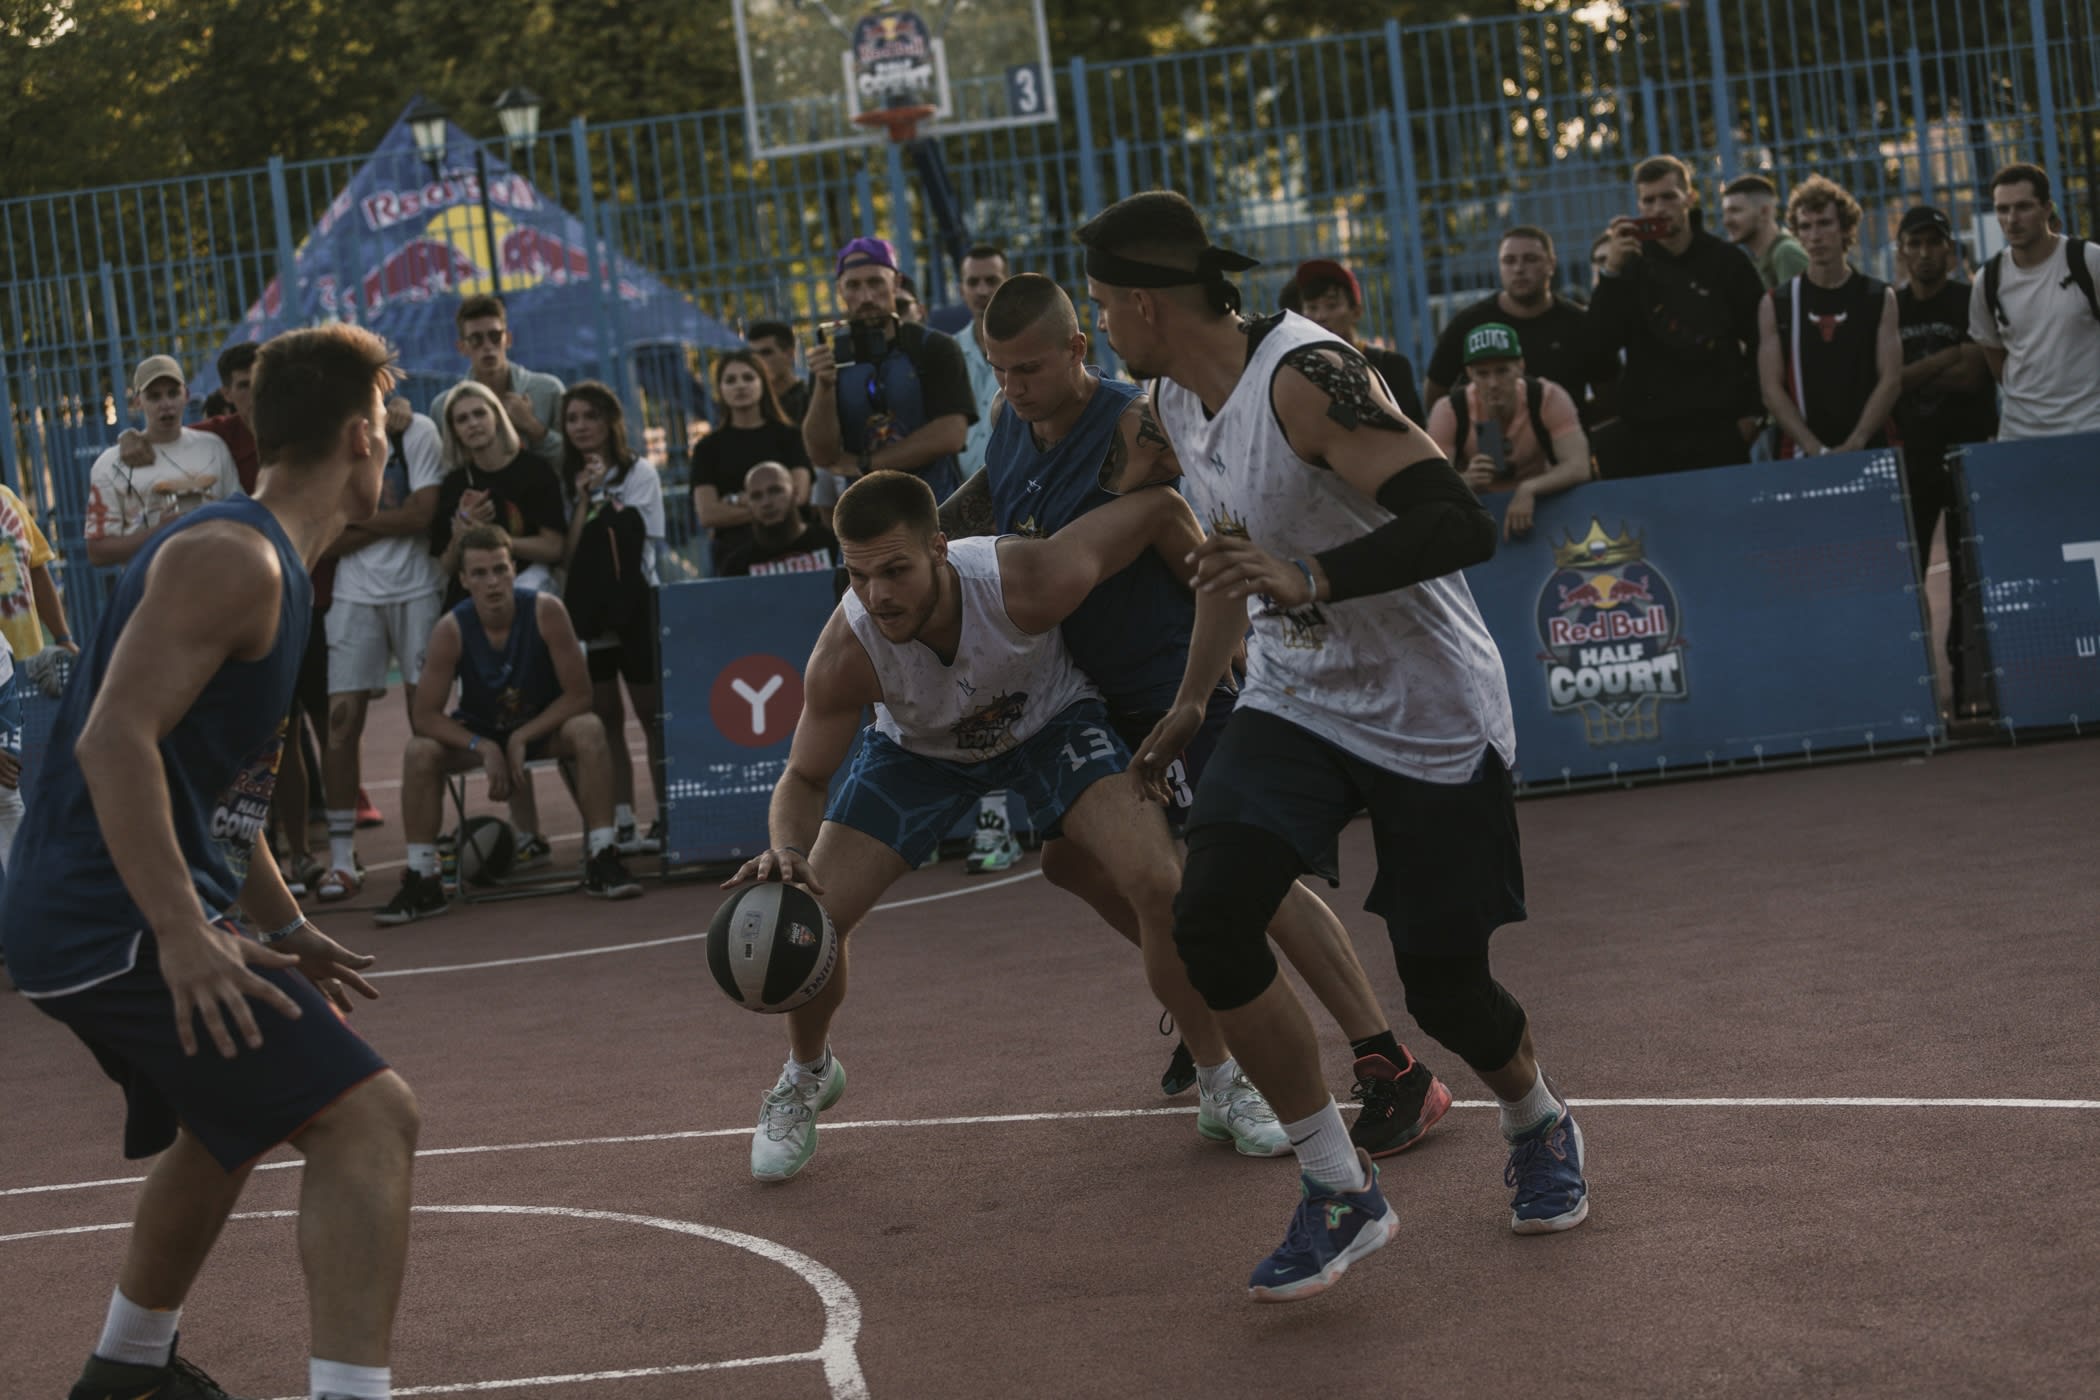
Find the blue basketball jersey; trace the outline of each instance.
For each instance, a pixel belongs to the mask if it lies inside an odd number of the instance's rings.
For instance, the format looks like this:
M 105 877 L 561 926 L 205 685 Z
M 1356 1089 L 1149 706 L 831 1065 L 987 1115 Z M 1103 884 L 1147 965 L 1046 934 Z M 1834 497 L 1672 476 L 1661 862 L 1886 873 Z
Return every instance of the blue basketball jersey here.
M 21 828 L 0 919 L 9 972 L 28 996 L 63 996 L 130 970 L 147 925 L 110 858 L 74 750 L 125 627 L 143 599 L 148 571 L 159 551 L 180 532 L 230 519 L 260 532 L 277 551 L 282 584 L 275 642 L 262 659 L 224 662 L 159 747 L 177 840 L 205 916 L 221 918 L 237 903 L 254 845 L 265 829 L 291 702 L 308 636 L 313 592 L 307 568 L 274 516 L 255 500 L 244 497 L 205 506 L 152 537 L 126 567 L 111 601 L 74 667 L 25 798 L 30 817 Z
M 1194 599 L 1157 554 L 1149 551 L 1100 585 L 1063 624 L 1063 636 L 1074 661 L 1093 680 L 1115 712 L 1160 710 L 1171 705 L 1183 675 L 1194 616 Z M 1100 474 L 1122 414 L 1143 390 L 1126 382 L 1102 379 L 1071 432 L 1047 450 L 1037 448 L 1028 424 L 1002 403 L 986 451 L 985 471 L 999 532 L 1048 537 L 1090 510 L 1117 499 L 1100 485 Z
M 462 636 L 462 653 L 458 673 L 461 688 L 460 703 L 453 717 L 473 731 L 493 737 L 507 735 L 539 715 L 560 696 L 561 686 L 537 620 L 537 590 L 516 587 L 514 620 L 501 650 L 492 644 L 469 598 L 451 610 Z

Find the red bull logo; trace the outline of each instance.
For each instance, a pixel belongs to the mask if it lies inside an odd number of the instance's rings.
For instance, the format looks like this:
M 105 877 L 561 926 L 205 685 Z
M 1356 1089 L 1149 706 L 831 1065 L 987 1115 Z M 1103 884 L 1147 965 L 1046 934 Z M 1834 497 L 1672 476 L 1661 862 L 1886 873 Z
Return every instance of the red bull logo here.
M 1583 540 L 1568 537 L 1556 550 L 1556 571 L 1540 594 L 1538 612 L 1549 701 L 1555 711 L 1580 713 L 1592 746 L 1654 738 L 1659 733 L 1660 703 L 1687 697 L 1679 607 L 1665 576 L 1645 557 L 1644 540 L 1622 527 L 1619 537 L 1609 536 L 1595 519 Z
M 391 300 L 419 302 L 450 294 L 457 288 L 483 275 L 481 267 L 451 244 L 427 238 L 415 238 L 395 250 L 376 267 L 366 273 L 362 281 L 363 305 L 375 310 Z
M 935 47 L 931 30 L 918 15 L 905 9 L 868 15 L 859 21 L 853 32 L 852 48 L 856 94 L 863 108 L 903 105 L 927 99 L 935 83 Z

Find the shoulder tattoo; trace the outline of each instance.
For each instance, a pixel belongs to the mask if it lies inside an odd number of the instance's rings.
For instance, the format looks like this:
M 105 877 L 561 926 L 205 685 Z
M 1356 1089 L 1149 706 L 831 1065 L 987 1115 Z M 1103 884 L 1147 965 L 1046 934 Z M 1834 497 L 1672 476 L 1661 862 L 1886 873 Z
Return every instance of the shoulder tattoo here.
M 941 504 L 939 515 L 942 532 L 951 539 L 997 534 L 996 515 L 985 470 L 979 470 Z
M 1110 491 L 1118 490 L 1125 475 L 1130 453 L 1120 423 L 1111 434 L 1097 481 L 1102 489 Z
M 1286 354 L 1283 363 L 1301 374 L 1330 400 L 1325 416 L 1349 432 L 1361 427 L 1403 433 L 1409 428 L 1405 419 L 1381 401 L 1375 389 L 1370 369 L 1362 357 L 1341 351 L 1332 344 L 1317 344 L 1296 349 Z
M 1156 449 L 1171 448 L 1169 440 L 1153 414 L 1149 396 L 1143 396 L 1138 399 L 1139 421 L 1136 437 L 1139 445 Z
M 1170 441 L 1152 413 L 1149 397 L 1141 396 L 1124 410 L 1099 478 L 1102 487 L 1113 492 L 1129 492 L 1176 481 L 1182 473 Z M 1134 447 L 1125 437 L 1126 432 L 1134 441 Z

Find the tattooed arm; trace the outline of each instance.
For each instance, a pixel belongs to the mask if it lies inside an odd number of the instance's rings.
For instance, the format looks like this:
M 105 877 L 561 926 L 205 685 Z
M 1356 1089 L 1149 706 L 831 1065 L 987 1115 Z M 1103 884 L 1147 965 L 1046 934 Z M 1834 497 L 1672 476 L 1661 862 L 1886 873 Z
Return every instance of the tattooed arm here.
M 1443 453 L 1423 429 L 1407 419 L 1360 356 L 1333 343 L 1306 346 L 1287 355 L 1271 386 L 1272 404 L 1293 450 L 1307 462 L 1333 471 L 1367 497 L 1375 499 L 1382 484 L 1396 473 L 1424 461 L 1443 462 Z
M 972 474 L 938 509 L 942 532 L 950 540 L 967 537 L 999 534 L 986 470 L 981 470 Z
M 1140 395 L 1124 409 L 1098 478 L 1103 489 L 1121 495 L 1142 488 L 1170 483 L 1183 475 L 1174 449 L 1152 411 L 1149 395 Z

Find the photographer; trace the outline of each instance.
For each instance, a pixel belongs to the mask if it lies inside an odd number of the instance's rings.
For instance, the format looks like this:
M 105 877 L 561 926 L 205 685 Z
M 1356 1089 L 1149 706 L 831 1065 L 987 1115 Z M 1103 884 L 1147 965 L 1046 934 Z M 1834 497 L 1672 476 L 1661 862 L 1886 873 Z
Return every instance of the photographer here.
M 1689 168 L 1674 156 L 1659 156 L 1642 163 L 1634 172 L 1640 218 L 1624 217 L 1611 223 L 1605 265 L 1589 310 L 1589 325 L 1600 352 L 1626 352 L 1619 402 L 1625 437 L 1616 475 L 1644 475 L 1747 462 L 1763 411 L 1756 369 L 1759 306 L 1765 290 L 1754 264 L 1728 243 L 1704 231 Z
M 898 274 L 893 250 L 885 240 L 862 236 L 843 247 L 835 263 L 836 289 L 846 322 L 827 326 L 807 355 L 813 392 L 802 432 L 811 462 L 852 480 L 873 470 L 902 470 L 921 476 L 939 499 L 953 493 L 963 480 L 958 461 L 977 411 L 961 349 L 950 337 L 913 322 L 900 322 L 897 312 Z

